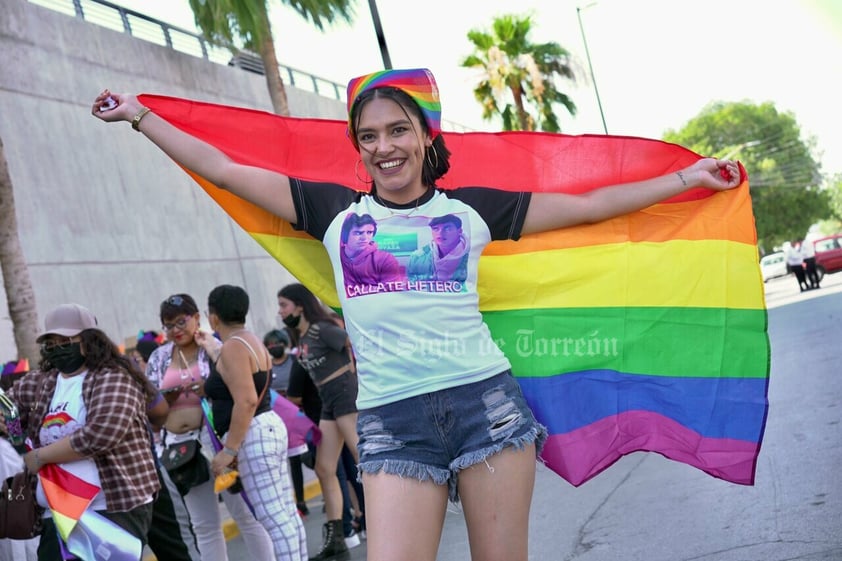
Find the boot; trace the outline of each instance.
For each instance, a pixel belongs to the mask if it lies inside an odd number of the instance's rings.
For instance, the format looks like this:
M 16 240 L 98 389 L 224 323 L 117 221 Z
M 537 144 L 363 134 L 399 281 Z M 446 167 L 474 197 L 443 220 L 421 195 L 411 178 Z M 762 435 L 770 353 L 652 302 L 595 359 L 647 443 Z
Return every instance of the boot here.
M 342 520 L 330 520 L 323 525 L 323 546 L 317 555 L 309 558 L 309 561 L 350 561 L 350 554 L 348 548 L 345 544 L 342 525 Z

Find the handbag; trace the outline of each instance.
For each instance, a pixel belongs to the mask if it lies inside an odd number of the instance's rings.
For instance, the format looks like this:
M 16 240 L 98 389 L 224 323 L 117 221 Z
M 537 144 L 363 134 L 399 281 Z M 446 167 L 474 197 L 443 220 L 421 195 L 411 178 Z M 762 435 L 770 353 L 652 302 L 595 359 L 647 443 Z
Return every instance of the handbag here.
M 35 496 L 36 475 L 25 469 L 11 477 L 6 478 L 0 488 L 0 538 L 7 538 L 17 540 L 29 539 L 40 535 L 42 530 L 42 517 L 44 509 L 37 504 Z
M 161 463 L 167 471 L 171 479 L 182 496 L 186 495 L 190 489 L 210 480 L 210 470 L 208 461 L 201 452 L 201 443 L 197 440 L 188 440 L 167 446 L 161 458 Z

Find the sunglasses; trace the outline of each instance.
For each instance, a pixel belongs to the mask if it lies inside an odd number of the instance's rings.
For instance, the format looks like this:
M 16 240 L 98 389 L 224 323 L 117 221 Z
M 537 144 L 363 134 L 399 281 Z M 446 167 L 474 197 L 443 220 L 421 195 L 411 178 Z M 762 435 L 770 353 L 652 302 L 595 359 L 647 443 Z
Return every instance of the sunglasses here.
M 166 299 L 164 303 L 178 307 L 182 306 L 185 301 L 183 297 L 177 295 L 173 295 Z
M 59 340 L 53 339 L 48 339 L 41 344 L 41 350 L 47 352 L 53 351 L 53 350 L 61 348 L 67 348 L 73 343 L 72 339 Z
M 162 328 L 164 331 L 169 332 L 175 329 L 184 330 L 186 327 L 190 316 L 183 316 L 172 323 L 163 323 Z

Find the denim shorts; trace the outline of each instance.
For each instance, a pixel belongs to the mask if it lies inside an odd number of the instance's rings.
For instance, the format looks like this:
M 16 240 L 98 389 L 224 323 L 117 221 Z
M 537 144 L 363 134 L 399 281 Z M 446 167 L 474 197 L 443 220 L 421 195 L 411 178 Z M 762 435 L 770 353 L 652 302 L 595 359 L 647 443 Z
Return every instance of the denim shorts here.
M 357 426 L 359 437 L 360 474 L 383 472 L 448 486 L 450 501 L 458 502 L 457 480 L 459 471 L 483 461 L 507 447 L 521 449 L 534 442 L 538 453 L 546 439 L 547 429 L 536 421 L 522 394 L 520 387 L 508 370 L 486 380 L 409 398 L 393 403 L 360 411 Z
M 322 402 L 322 409 L 320 415 L 320 420 L 335 420 L 340 417 L 357 412 L 356 403 L 358 391 L 358 385 L 356 373 L 350 371 L 318 387 L 319 396 Z

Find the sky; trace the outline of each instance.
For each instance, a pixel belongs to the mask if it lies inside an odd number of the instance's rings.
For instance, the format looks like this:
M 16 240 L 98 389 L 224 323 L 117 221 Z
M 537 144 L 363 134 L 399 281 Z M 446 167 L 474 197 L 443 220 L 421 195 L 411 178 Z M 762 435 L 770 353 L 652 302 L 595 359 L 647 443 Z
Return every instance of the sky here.
M 804 135 L 816 137 L 819 158 L 826 173 L 842 173 L 842 113 L 837 106 L 842 98 L 842 0 L 705 0 L 697 3 L 684 0 L 455 0 L 375 0 L 393 68 L 428 67 L 436 77 L 441 95 L 444 119 L 475 130 L 500 130 L 500 121 L 484 122 L 472 91 L 479 78 L 476 70 L 461 68 L 461 61 L 473 51 L 466 32 L 473 29 L 490 30 L 494 17 L 506 14 L 533 16 L 532 43 L 555 42 L 571 52 L 577 82 L 559 82 L 559 88 L 568 93 L 578 107 L 575 117 L 558 108 L 562 132 L 569 134 L 601 133 L 605 132 L 596 93 L 597 89 L 608 134 L 660 138 L 667 129 L 679 129 L 713 101 L 772 102 L 779 111 L 792 112 Z M 384 68 L 367 0 L 356 0 L 354 23 L 337 22 L 320 31 L 278 0 L 268 0 L 272 10 L 272 24 L 280 63 L 345 85 L 349 78 Z M 187 0 L 115 0 L 119 4 L 189 30 L 195 29 Z M 585 40 L 593 70 L 593 80 L 589 68 Z

